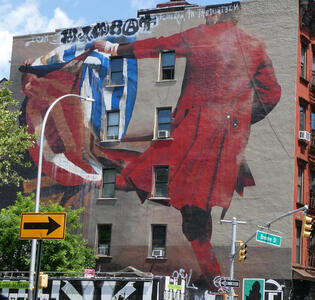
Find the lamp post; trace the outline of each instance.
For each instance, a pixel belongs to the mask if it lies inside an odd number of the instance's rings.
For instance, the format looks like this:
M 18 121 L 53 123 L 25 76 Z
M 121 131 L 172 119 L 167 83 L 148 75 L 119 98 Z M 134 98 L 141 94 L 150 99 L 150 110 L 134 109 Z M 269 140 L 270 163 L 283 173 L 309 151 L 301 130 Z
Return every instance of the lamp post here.
M 41 180 L 42 170 L 43 144 L 44 140 L 44 133 L 47 120 L 50 112 L 57 103 L 63 99 L 69 97 L 74 97 L 88 101 L 93 102 L 94 100 L 93 98 L 85 97 L 79 95 L 73 94 L 67 94 L 58 98 L 50 105 L 45 114 L 42 124 L 40 138 L 39 160 L 38 161 L 37 184 L 36 188 L 35 209 L 35 213 L 39 213 L 40 195 Z M 34 278 L 35 264 L 36 254 L 37 240 L 33 239 L 32 242 L 31 254 L 30 267 L 29 279 L 28 298 L 30 300 L 32 299 L 33 291 Z

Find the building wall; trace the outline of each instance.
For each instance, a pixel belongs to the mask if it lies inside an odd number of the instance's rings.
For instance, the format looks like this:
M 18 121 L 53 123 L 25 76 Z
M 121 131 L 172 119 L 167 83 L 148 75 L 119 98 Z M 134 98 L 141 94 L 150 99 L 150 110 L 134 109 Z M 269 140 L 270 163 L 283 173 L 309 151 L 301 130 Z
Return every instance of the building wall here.
M 11 78 L 14 82 L 14 95 L 21 100 L 26 122 L 38 135 L 43 114 L 53 100 L 65 94 L 76 93 L 91 97 L 91 85 L 96 101 L 93 105 L 70 98 L 57 105 L 47 125 L 42 190 L 43 198 L 57 201 L 64 205 L 85 206 L 84 232 L 91 246 L 97 247 L 97 224 L 111 224 L 111 250 L 109 256 L 100 256 L 98 268 L 102 271 L 113 271 L 129 265 L 161 275 L 168 275 L 181 268 L 192 274 L 192 282 L 211 282 L 216 275 L 229 275 L 229 257 L 231 238 L 231 224 L 219 224 L 222 209 L 228 209 L 224 218 L 247 221 L 246 225 L 237 225 L 237 240 L 246 240 L 261 225 L 281 214 L 293 209 L 294 149 L 295 118 L 298 3 L 294 0 L 254 0 L 217 7 L 192 7 L 176 12 L 166 11 L 148 15 L 149 19 L 140 11 L 139 18 L 100 23 L 82 28 L 60 30 L 53 33 L 15 37 L 13 43 Z M 244 277 L 286 279 L 291 278 L 292 218 L 285 218 L 272 227 L 282 233 L 282 247 L 274 247 L 252 241 L 248 245 L 248 260 L 235 266 L 235 277 L 240 280 Z M 108 71 L 108 55 L 89 48 L 95 40 L 107 40 L 119 44 L 130 42 L 124 53 L 128 72 L 124 74 L 127 84 L 121 87 L 107 87 L 107 80 L 99 70 Z M 152 168 L 157 165 L 170 165 L 169 198 L 140 201 L 135 188 L 152 193 Z M 103 106 L 111 100 L 121 106 L 126 99 L 125 129 L 120 131 L 120 141 L 103 140 L 106 133 L 106 110 Z M 158 107 L 171 107 L 173 112 L 171 139 L 155 141 L 156 111 Z M 176 49 L 175 80 L 164 81 L 158 80 L 159 50 Z M 155 260 L 151 254 L 151 224 L 167 225 L 166 256 Z M 121 176 L 116 176 L 116 196 L 108 198 L 101 197 L 102 167 L 117 167 Z M 262 120 L 250 125 L 253 97 L 264 103 L 265 107 L 252 115 Z M 181 209 L 187 205 L 194 205 L 191 224 L 185 209 L 185 225 L 183 234 Z M 203 27 L 209 16 L 212 23 L 218 10 L 226 20 L 222 23 Z M 35 174 L 28 172 L 29 182 L 24 185 L 25 192 L 35 191 Z M 20 67 L 27 58 L 36 59 L 32 67 Z M 242 166 L 243 176 L 237 178 L 242 159 L 246 160 L 248 168 Z M 29 151 L 36 166 L 38 148 Z M 86 65 L 91 69 L 91 78 L 84 73 Z M 151 37 L 163 39 L 145 41 Z M 119 45 L 118 52 L 122 53 L 124 48 Z M 248 186 L 242 190 L 240 182 Z M 232 19 L 237 21 L 237 26 L 232 25 Z M 208 218 L 211 206 L 212 220 Z M 233 191 L 237 186 L 239 194 Z M 211 236 L 211 244 L 206 240 Z

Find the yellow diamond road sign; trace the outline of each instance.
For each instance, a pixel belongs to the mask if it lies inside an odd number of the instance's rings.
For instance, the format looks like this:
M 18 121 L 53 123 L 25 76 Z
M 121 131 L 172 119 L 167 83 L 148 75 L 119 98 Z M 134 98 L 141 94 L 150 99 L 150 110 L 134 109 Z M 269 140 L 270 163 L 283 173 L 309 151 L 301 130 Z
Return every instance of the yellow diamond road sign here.
M 23 240 L 38 239 L 64 239 L 65 237 L 66 213 L 22 213 L 21 217 L 20 230 L 19 238 Z

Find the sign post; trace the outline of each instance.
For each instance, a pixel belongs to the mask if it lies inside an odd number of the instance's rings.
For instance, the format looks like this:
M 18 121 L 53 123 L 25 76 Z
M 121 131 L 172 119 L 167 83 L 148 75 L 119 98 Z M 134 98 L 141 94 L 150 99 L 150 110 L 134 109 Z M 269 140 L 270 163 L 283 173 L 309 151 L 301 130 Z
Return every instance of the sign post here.
M 34 295 L 34 299 L 37 299 L 39 282 L 39 277 L 41 260 L 42 244 L 43 240 L 60 240 L 65 238 L 66 213 L 22 213 L 21 216 L 19 238 L 21 240 L 39 240 L 39 247 L 37 247 L 37 255 L 36 253 L 37 260 L 36 273 Z

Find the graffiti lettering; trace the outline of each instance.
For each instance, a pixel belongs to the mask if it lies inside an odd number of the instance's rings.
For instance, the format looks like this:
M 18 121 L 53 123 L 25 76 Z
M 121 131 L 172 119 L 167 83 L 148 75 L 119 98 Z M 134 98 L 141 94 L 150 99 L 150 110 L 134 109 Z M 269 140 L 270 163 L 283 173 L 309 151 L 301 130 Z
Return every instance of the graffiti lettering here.
M 102 36 L 106 36 L 109 32 L 109 24 L 106 22 L 101 22 L 103 23 L 98 23 L 94 26 L 92 30 L 92 34 L 94 38 L 95 39 Z
M 121 35 L 122 31 L 122 27 L 123 23 L 121 20 L 116 20 L 112 22 L 110 28 L 110 35 Z
M 222 14 L 231 12 L 235 11 L 240 10 L 241 6 L 240 7 L 240 3 L 231 3 L 233 4 L 224 5 L 213 7 L 206 7 L 205 11 L 205 15 L 208 16 L 214 15 L 217 14 Z
M 104 22 L 98 23 L 93 26 L 87 26 L 79 28 L 71 28 L 61 31 L 61 43 L 64 44 L 78 42 L 90 42 L 91 40 L 107 36 L 107 35 L 118 36 L 120 35 L 129 36 L 135 35 L 140 29 L 140 28 L 144 31 L 150 31 L 151 27 L 157 25 L 156 17 L 152 17 L 148 15 L 139 19 L 134 18 L 128 19 L 125 21 L 119 20 L 115 20 L 111 22 Z
M 156 26 L 157 25 L 157 21 L 155 16 L 153 19 L 150 15 L 146 15 L 145 17 L 141 17 L 139 20 L 139 27 L 140 27 L 145 31 L 150 31 L 151 27 L 151 25 L 152 25 Z
M 171 277 L 177 280 L 180 279 L 185 280 L 187 289 L 188 288 L 197 289 L 199 289 L 193 285 L 195 284 L 192 284 L 192 286 L 189 286 L 190 281 L 192 276 L 192 269 L 190 269 L 189 274 L 186 273 L 184 269 L 180 268 L 178 271 L 176 270 L 173 271 Z

